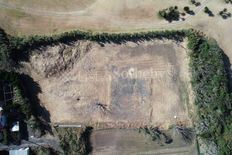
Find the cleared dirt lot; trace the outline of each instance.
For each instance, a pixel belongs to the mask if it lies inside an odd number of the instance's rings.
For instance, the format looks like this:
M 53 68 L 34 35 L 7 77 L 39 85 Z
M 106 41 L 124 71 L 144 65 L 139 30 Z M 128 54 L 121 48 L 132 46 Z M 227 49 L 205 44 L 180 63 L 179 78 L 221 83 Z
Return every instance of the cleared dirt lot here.
M 181 86 L 185 85 L 188 87 L 189 76 L 188 73 L 188 64 L 187 53 L 182 46 L 186 45 L 179 46 L 175 43 L 171 41 L 146 41 L 138 43 L 127 42 L 121 45 L 111 44 L 107 44 L 103 47 L 94 42 L 84 41 L 77 42 L 71 45 L 65 45 L 63 44 L 52 47 L 48 47 L 34 53 L 30 58 L 30 63 L 24 63 L 24 70 L 38 83 L 41 88 L 41 92 L 38 96 L 40 101 L 47 109 L 50 113 L 52 122 L 63 123 L 81 123 L 96 126 L 103 123 L 105 127 L 136 127 L 148 125 L 160 126 L 166 128 L 171 124 L 174 124 L 180 121 L 189 126 L 190 122 L 187 112 L 185 97 Z

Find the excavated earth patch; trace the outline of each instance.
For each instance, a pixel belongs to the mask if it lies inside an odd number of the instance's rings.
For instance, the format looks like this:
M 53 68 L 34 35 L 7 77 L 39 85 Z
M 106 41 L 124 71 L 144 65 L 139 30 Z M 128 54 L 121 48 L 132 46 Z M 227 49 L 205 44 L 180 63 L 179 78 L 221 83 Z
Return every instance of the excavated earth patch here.
M 124 44 L 105 44 L 103 47 L 95 42 L 87 41 L 79 41 L 69 45 L 63 44 L 43 48 L 32 52 L 29 62 L 23 62 L 23 72 L 29 75 L 39 86 L 41 91 L 37 96 L 41 104 L 50 112 L 51 122 L 56 123 L 70 123 L 74 124 L 79 123 L 92 126 L 107 127 L 138 127 L 147 125 L 158 126 L 165 128 L 172 124 L 175 124 L 180 122 L 187 125 L 191 125 L 186 106 L 187 102 L 191 102 L 189 94 L 188 96 L 189 87 L 188 56 L 185 48 L 185 42 L 178 44 L 169 40 L 159 41 L 161 40 L 152 40 L 137 43 L 127 42 Z

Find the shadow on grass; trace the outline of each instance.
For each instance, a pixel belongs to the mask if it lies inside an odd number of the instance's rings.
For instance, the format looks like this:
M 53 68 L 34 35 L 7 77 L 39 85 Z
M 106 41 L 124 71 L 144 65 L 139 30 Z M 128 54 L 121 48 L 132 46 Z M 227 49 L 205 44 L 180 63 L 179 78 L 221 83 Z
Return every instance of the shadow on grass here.
M 231 94 L 232 90 L 232 70 L 230 61 L 227 55 L 223 53 L 223 59 L 224 65 L 228 80 L 228 85 L 229 91 Z
M 52 132 L 52 130 L 49 124 L 51 122 L 50 118 L 50 114 L 48 110 L 40 104 L 40 101 L 37 94 L 42 93 L 41 89 L 38 83 L 35 82 L 30 76 L 23 74 L 20 75 L 20 80 L 22 83 L 25 94 L 28 98 L 30 102 L 32 110 L 33 113 L 36 118 L 39 119 L 40 125 L 42 129 L 50 132 L 51 134 Z
M 86 145 L 85 143 L 86 147 L 86 153 L 89 154 L 91 153 L 93 149 L 90 139 L 92 132 L 93 128 L 91 127 L 86 127 L 86 129 L 84 133 L 83 132 L 83 136 L 85 139 Z

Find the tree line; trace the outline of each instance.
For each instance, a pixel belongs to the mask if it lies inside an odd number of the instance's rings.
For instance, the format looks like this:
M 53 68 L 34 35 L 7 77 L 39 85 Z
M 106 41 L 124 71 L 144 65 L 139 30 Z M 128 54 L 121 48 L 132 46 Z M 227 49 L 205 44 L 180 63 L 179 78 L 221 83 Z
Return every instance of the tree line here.
M 208 140 L 213 141 L 217 144 L 219 150 L 219 154 L 226 155 L 231 154 L 232 144 L 232 115 L 232 100 L 230 91 L 229 86 L 228 73 L 226 72 L 223 51 L 219 47 L 215 41 L 206 38 L 196 33 L 189 33 L 187 37 L 188 37 L 188 48 L 191 49 L 190 58 L 190 65 L 192 76 L 191 81 L 195 95 L 195 102 L 198 119 L 196 126 L 196 129 L 200 137 Z

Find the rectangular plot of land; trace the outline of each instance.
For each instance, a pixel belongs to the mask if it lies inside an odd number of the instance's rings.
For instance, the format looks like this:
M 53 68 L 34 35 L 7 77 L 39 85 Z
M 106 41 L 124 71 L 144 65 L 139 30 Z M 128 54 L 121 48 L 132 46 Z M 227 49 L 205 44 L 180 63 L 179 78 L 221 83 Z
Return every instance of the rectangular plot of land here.
M 121 127 L 137 127 L 147 125 L 156 125 L 166 127 L 171 124 L 174 124 L 180 121 L 190 123 L 187 112 L 186 106 L 180 85 L 187 83 L 186 87 L 189 88 L 188 60 L 185 49 L 178 46 L 171 41 L 149 41 L 136 44 L 129 42 L 121 45 L 107 44 L 103 47 L 91 41 L 91 50 L 86 52 L 85 43 L 79 43 L 77 47 L 82 46 L 77 52 L 85 53 L 81 58 L 72 63 L 70 62 L 75 54 L 75 49 L 73 54 L 65 55 L 65 58 L 72 66 L 67 66 L 62 54 L 60 58 L 59 46 L 53 48 L 49 48 L 41 53 L 31 58 L 30 66 L 38 66 L 32 76 L 40 85 L 42 92 L 38 96 L 42 104 L 47 108 L 50 113 L 52 122 L 65 123 L 80 123 L 92 125 L 102 124 L 106 126 Z M 48 77 L 43 77 L 44 71 L 46 71 L 46 67 L 52 68 L 58 66 L 57 63 L 62 70 L 62 64 L 67 69 Z M 59 51 L 53 51 L 54 48 Z M 46 62 L 44 66 L 38 64 L 43 64 Z M 66 47 L 70 50 L 71 47 Z

